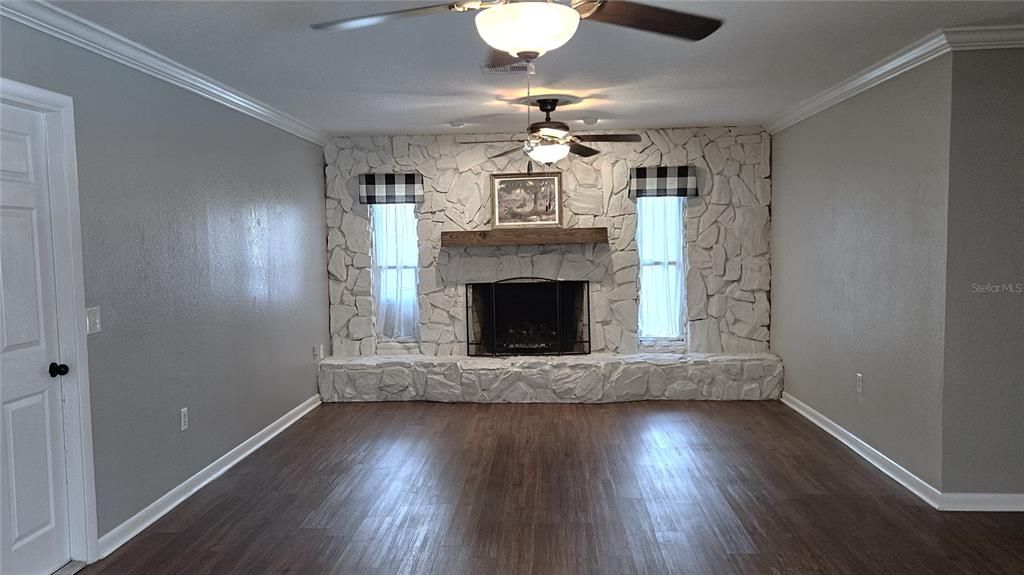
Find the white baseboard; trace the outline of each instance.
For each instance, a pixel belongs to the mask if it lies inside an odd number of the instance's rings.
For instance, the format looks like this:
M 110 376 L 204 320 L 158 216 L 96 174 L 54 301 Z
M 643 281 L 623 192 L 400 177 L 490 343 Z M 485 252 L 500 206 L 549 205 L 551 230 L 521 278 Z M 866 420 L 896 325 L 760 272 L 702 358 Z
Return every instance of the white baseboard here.
M 933 507 L 938 508 L 941 492 L 930 485 L 851 433 L 808 405 L 784 391 L 782 395 L 782 402 L 840 441 L 870 463 L 915 494 Z
M 99 558 L 104 558 L 159 519 L 201 488 L 221 475 L 303 416 L 321 404 L 320 395 L 315 395 L 302 403 L 167 493 L 135 515 L 99 538 L 98 544 Z
M 976 493 L 944 493 L 938 490 L 821 413 L 784 391 L 780 401 L 837 439 L 863 458 L 916 495 L 935 509 L 945 511 L 999 511 L 1024 512 L 1024 494 Z
M 1024 494 L 1002 493 L 951 493 L 942 493 L 938 509 L 948 511 L 1008 512 L 1024 512 Z

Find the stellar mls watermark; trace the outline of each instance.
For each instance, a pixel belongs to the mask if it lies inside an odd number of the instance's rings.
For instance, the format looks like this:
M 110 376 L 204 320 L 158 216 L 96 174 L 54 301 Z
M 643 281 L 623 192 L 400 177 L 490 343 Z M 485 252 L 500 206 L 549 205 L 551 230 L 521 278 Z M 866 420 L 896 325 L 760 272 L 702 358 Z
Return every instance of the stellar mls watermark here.
M 988 282 L 984 283 L 971 283 L 971 292 L 975 294 L 1024 294 L 1024 283 L 1000 282 Z

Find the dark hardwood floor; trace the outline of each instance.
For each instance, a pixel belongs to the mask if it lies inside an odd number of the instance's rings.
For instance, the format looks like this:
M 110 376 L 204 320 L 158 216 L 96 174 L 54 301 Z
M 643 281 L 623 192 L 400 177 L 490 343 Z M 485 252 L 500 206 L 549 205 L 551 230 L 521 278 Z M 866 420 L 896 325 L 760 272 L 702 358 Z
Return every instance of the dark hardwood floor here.
M 757 574 L 792 573 L 906 573 L 941 574 L 1024 573 L 1024 514 L 939 513 L 779 402 L 642 402 L 604 405 L 338 404 L 321 406 L 106 559 L 84 570 L 87 574 L 415 573 L 460 574 L 664 573 Z

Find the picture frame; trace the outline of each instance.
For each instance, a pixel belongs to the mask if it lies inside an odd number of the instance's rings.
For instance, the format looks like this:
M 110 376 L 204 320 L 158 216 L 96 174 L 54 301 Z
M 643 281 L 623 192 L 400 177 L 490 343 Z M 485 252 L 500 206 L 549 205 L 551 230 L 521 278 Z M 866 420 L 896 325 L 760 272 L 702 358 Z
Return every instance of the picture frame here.
M 562 227 L 562 199 L 561 172 L 546 172 L 542 173 L 491 174 L 492 228 L 497 229 L 524 228 L 541 228 Z

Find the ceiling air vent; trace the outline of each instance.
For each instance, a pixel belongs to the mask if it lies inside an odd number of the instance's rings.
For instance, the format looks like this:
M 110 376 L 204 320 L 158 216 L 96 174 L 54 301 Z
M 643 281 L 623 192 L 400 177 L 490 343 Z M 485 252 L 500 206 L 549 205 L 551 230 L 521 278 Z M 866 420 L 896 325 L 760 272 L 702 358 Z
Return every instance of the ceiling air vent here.
M 499 66 L 491 66 L 484 64 L 479 65 L 484 75 L 501 75 L 524 74 L 534 74 L 535 69 L 534 64 L 522 61 L 518 61 L 507 65 Z

